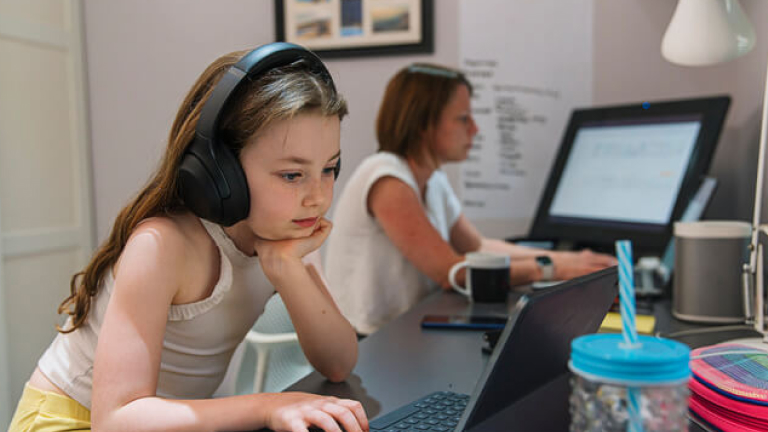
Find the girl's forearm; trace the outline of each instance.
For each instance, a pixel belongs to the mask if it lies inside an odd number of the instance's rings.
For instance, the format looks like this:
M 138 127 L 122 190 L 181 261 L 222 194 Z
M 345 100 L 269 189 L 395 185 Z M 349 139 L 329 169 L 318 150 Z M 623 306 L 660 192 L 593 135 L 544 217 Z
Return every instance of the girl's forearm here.
M 265 393 L 213 399 L 191 400 L 174 400 L 155 397 L 144 397 L 135 400 L 106 415 L 98 415 L 98 408 L 94 406 L 93 430 L 127 431 L 138 432 L 198 431 L 202 432 L 226 430 L 241 431 L 260 429 L 267 426 L 267 416 L 276 395 Z
M 307 358 L 316 370 L 332 381 L 343 381 L 350 374 L 356 363 L 357 357 L 357 337 L 353 328 L 341 314 L 326 291 L 318 285 L 323 283 L 312 276 L 303 263 L 298 261 L 291 265 L 282 267 L 282 272 L 273 281 L 289 312 L 303 350 Z

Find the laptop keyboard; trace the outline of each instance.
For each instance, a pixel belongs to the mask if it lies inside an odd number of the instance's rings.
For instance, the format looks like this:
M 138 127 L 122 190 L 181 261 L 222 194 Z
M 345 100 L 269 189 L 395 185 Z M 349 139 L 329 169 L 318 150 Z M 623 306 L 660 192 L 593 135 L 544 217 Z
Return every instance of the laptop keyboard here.
M 380 432 L 449 432 L 454 430 L 466 406 L 469 396 L 448 391 L 441 391 L 433 393 L 370 422 L 370 430 Z

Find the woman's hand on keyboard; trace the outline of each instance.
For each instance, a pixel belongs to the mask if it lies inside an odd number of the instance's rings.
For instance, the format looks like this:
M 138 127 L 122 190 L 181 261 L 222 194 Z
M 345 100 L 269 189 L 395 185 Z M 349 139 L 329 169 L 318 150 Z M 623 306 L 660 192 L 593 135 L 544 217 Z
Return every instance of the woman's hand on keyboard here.
M 615 257 L 610 255 L 599 253 L 586 249 L 578 252 L 562 251 L 564 252 L 553 252 L 550 256 L 554 264 L 555 274 L 554 278 L 557 280 L 566 280 L 598 271 L 611 266 L 617 265 L 617 261 Z
M 347 399 L 341 399 L 329 396 L 321 396 L 298 392 L 275 393 L 270 400 L 269 416 L 267 420 L 267 427 L 277 432 L 308 432 L 311 426 L 318 427 L 327 432 L 364 432 L 369 430 L 368 419 L 360 402 Z

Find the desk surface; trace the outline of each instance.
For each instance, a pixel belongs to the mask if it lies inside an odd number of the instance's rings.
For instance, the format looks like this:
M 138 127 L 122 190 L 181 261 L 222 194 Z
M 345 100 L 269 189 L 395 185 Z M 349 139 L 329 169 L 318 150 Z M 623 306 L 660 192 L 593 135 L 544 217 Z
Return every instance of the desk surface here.
M 370 419 L 390 411 L 434 391 L 447 390 L 471 395 L 489 356 L 482 352 L 482 331 L 472 331 L 421 329 L 420 322 L 425 314 L 507 313 L 520 295 L 511 294 L 508 306 L 484 304 L 470 305 L 462 295 L 450 292 L 431 295 L 403 315 L 360 342 L 358 361 L 352 375 L 346 382 L 335 384 L 328 381 L 315 371 L 287 389 L 355 399 L 362 402 Z
M 360 342 L 358 361 L 352 375 L 344 383 L 331 383 L 315 371 L 287 389 L 348 398 L 360 401 L 371 419 L 388 412 L 434 391 L 447 390 L 468 394 L 472 393 L 489 356 L 482 352 L 482 331 L 472 331 L 421 329 L 420 324 L 422 317 L 427 314 L 474 314 L 510 312 L 521 294 L 511 294 L 507 304 L 469 304 L 464 296 L 451 292 L 441 292 L 429 296 L 405 314 L 385 326 L 380 330 Z M 661 300 L 654 305 L 658 331 L 667 332 L 703 327 L 682 322 L 671 317 L 669 300 Z M 694 347 L 712 344 L 737 337 L 751 337 L 757 333 L 743 332 L 698 335 L 679 340 Z M 701 430 L 694 426 L 690 430 Z

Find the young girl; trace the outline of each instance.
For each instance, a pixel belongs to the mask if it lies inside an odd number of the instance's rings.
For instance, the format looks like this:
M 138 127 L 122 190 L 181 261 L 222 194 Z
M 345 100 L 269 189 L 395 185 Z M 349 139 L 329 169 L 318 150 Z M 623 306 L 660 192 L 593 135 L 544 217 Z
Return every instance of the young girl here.
M 408 309 L 439 286 L 449 290 L 448 272 L 467 252 L 480 250 L 509 254 L 512 260 L 510 279 L 514 285 L 545 279 L 568 279 L 616 264 L 613 257 L 589 252 L 555 252 L 523 247 L 493 239 L 484 238 L 461 212 L 460 204 L 441 168 L 444 163 L 465 161 L 478 129 L 471 115 L 471 85 L 463 74 L 453 69 L 427 64 L 414 64 L 399 71 L 388 84 L 377 118 L 378 153 L 367 158 L 353 173 L 337 203 L 333 217 L 337 227 L 330 236 L 326 261 L 331 290 L 341 309 L 360 333 L 369 334 Z M 551 263 L 545 272 L 537 263 L 537 257 Z M 457 277 L 464 284 L 464 273 L 460 272 Z
M 331 381 L 344 381 L 355 365 L 357 354 L 356 333 L 334 304 L 321 277 L 317 250 L 332 228 L 324 216 L 331 203 L 333 184 L 339 166 L 340 121 L 348 110 L 321 62 L 310 52 L 291 44 L 271 44 L 250 52 L 225 55 L 209 66 L 187 95 L 171 129 L 167 151 L 153 179 L 119 214 L 109 237 L 82 272 L 72 278 L 71 293 L 59 309 L 71 315 L 31 375 L 10 427 L 11 431 L 43 430 L 48 431 L 79 430 L 95 430 L 176 431 L 252 430 L 267 427 L 277 431 L 307 431 L 310 424 L 328 431 L 367 431 L 367 418 L 359 402 L 299 393 L 259 394 L 209 399 L 223 377 L 233 351 L 262 312 L 268 297 L 279 291 L 293 321 L 302 348 L 312 365 Z

